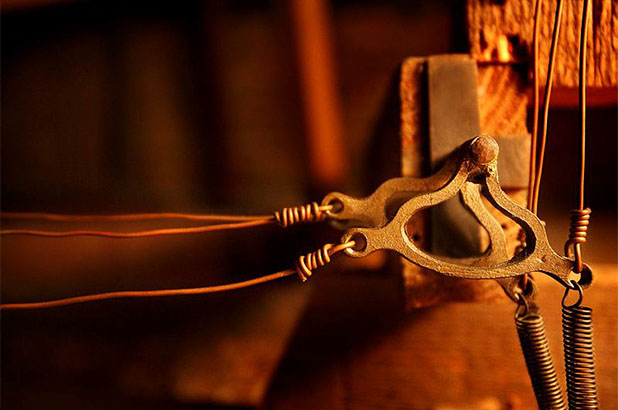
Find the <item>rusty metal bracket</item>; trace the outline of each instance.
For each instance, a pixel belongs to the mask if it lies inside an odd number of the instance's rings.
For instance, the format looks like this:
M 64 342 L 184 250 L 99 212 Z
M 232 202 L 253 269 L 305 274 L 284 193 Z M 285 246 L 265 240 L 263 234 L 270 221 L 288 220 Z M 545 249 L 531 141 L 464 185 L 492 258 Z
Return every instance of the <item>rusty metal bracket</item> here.
M 375 228 L 352 228 L 346 231 L 343 237 L 343 241 L 355 240 L 361 246 L 344 251 L 351 257 L 362 257 L 380 249 L 393 250 L 414 263 L 448 276 L 472 279 L 499 279 L 516 277 L 526 273 L 542 272 L 551 276 L 565 286 L 569 286 L 570 280 L 577 279 L 578 275 L 573 272 L 573 261 L 559 255 L 551 248 L 542 222 L 531 212 L 515 203 L 503 192 L 499 184 L 497 171 L 498 145 L 492 137 L 482 136 L 473 139 L 461 145 L 457 171 L 447 183 L 436 191 L 415 196 L 401 206 L 392 220 L 384 226 Z M 406 233 L 406 226 L 411 217 L 419 211 L 440 204 L 467 189 L 467 183 L 472 183 L 481 187 L 484 195 L 494 207 L 516 222 L 526 233 L 526 247 L 511 259 L 495 262 L 492 253 L 480 256 L 474 264 L 470 265 L 438 258 L 419 249 Z M 587 288 L 593 279 L 590 270 L 586 268 L 579 276 L 580 285 Z M 473 212 L 478 220 L 481 214 Z M 369 208 L 366 212 L 376 212 Z M 491 246 L 498 246 L 499 241 Z
M 463 205 L 466 207 L 488 234 L 490 246 L 484 258 L 480 259 L 473 259 L 472 263 L 476 266 L 488 266 L 508 260 L 508 254 L 506 246 L 506 236 L 500 224 L 491 214 L 484 205 L 481 199 L 480 186 L 470 182 L 466 182 L 460 193 Z M 524 295 L 529 304 L 533 304 L 538 294 L 538 288 L 535 282 L 530 278 L 529 282 L 529 288 L 525 289 L 521 289 L 520 284 L 520 276 L 495 279 L 503 289 L 507 296 L 515 302 L 519 302 L 519 296 Z
M 340 226 L 346 224 L 354 224 L 369 227 L 381 227 L 388 223 L 399 206 L 411 198 L 424 193 L 436 191 L 444 186 L 457 172 L 461 162 L 460 158 L 461 154 L 460 150 L 455 150 L 438 172 L 426 178 L 399 177 L 391 179 L 383 183 L 370 195 L 364 198 L 356 198 L 337 192 L 327 194 L 322 202 L 322 206 L 332 206 L 327 213 L 329 220 L 338 222 Z M 389 211 L 394 211 L 390 216 Z
M 465 149 L 460 146 L 448 158 L 440 170 L 435 174 L 426 178 L 420 178 L 402 177 L 389 180 L 381 185 L 370 195 L 364 198 L 356 198 L 336 192 L 330 193 L 324 198 L 322 205 L 332 207 L 327 213 L 330 219 L 342 226 L 358 223 L 367 227 L 378 228 L 387 224 L 393 216 L 388 210 L 397 210 L 402 203 L 416 196 L 439 190 L 457 173 L 462 163 L 462 157 L 465 153 Z M 460 192 L 462 203 L 489 235 L 491 245 L 483 258 L 463 258 L 453 259 L 442 257 L 456 263 L 480 266 L 507 260 L 506 238 L 501 226 L 483 205 L 478 185 L 468 182 L 462 187 Z M 524 292 L 519 287 L 519 279 L 515 277 L 496 279 L 511 300 L 517 301 L 518 294 Z M 536 285 L 533 283 L 526 296 L 530 300 L 536 297 Z

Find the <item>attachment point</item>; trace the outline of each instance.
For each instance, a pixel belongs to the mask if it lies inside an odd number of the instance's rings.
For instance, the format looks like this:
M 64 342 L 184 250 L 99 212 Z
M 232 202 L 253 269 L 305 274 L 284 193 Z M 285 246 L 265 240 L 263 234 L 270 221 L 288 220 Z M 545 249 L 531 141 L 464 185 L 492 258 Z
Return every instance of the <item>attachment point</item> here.
M 570 283 L 571 286 L 566 287 L 565 292 L 562 299 L 562 306 L 565 308 L 569 307 L 571 308 L 580 306 L 583 300 L 583 290 L 579 283 L 577 281 L 571 280 Z M 579 296 L 577 301 L 573 304 L 571 305 L 567 305 L 566 303 L 566 299 L 568 295 L 570 290 L 573 290 L 577 290 Z
M 330 207 L 326 212 L 328 216 L 329 215 L 338 214 L 343 211 L 344 207 L 344 205 L 341 199 L 335 197 L 331 199 L 324 205 Z

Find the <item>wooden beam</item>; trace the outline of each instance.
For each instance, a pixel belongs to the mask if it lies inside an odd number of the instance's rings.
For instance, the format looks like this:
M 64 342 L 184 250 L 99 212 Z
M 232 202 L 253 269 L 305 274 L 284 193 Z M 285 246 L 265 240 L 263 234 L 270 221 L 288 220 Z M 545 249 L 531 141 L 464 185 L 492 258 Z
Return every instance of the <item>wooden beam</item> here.
M 479 63 L 528 63 L 531 59 L 531 51 L 534 15 L 534 0 L 505 1 L 468 0 L 467 5 L 468 32 L 471 54 Z M 618 84 L 617 75 L 618 53 L 618 3 L 613 0 L 594 0 L 587 47 L 588 59 L 587 81 L 589 86 L 615 88 Z M 554 83 L 554 87 L 578 87 L 578 61 L 579 35 L 582 4 L 581 0 L 564 0 L 564 6 Z M 539 53 L 541 85 L 545 82 L 547 64 L 556 4 L 556 1 L 543 1 L 541 5 Z

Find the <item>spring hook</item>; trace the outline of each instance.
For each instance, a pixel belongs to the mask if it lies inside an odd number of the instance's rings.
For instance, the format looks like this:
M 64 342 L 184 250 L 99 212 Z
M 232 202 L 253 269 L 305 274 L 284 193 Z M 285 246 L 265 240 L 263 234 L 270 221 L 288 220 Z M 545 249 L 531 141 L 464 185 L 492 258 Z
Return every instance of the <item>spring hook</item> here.
M 569 408 L 574 409 L 599 409 L 596 382 L 596 375 L 593 340 L 592 309 L 586 306 L 582 306 L 583 294 L 581 286 L 577 282 L 572 281 L 573 288 L 566 288 L 562 301 L 562 320 L 565 366 Z M 571 289 L 576 289 L 579 295 L 578 300 L 573 304 L 567 306 L 566 299 Z

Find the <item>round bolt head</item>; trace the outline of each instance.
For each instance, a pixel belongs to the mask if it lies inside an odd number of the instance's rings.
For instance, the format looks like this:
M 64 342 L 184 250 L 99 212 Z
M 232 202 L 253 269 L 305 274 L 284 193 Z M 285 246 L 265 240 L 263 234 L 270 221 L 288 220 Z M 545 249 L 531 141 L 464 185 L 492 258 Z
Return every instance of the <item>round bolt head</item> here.
M 482 135 L 475 138 L 472 142 L 470 148 L 470 153 L 472 158 L 477 162 L 481 164 L 488 164 L 493 161 L 498 157 L 499 148 L 497 143 L 494 138 L 486 135 Z

